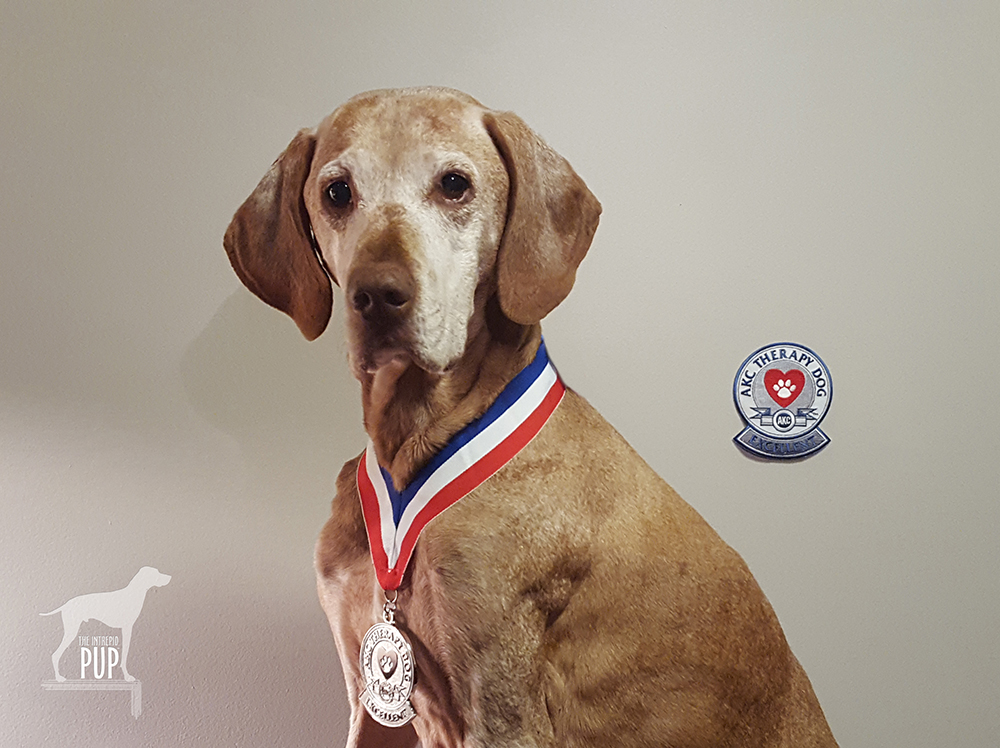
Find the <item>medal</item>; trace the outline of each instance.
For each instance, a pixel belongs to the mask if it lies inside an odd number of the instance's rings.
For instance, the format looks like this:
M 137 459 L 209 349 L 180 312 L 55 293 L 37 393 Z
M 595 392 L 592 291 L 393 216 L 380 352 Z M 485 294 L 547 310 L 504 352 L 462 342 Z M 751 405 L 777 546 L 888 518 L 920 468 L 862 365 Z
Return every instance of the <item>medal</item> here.
M 416 715 L 409 701 L 413 688 L 415 671 L 412 649 L 403 635 L 394 624 L 395 595 L 392 600 L 387 599 L 383 609 L 383 622 L 377 623 L 370 628 L 362 641 L 360 659 L 361 670 L 366 686 L 359 698 L 373 719 L 385 726 L 398 727 L 406 724 Z
M 416 673 L 412 648 L 394 623 L 396 594 L 420 533 L 429 522 L 480 485 L 513 458 L 540 431 L 563 397 L 565 388 L 541 343 L 533 361 L 513 378 L 485 413 L 454 435 L 446 446 L 422 469 L 405 489 L 397 492 L 388 473 L 378 463 L 372 441 L 360 458 L 356 478 L 373 564 L 379 584 L 387 592 L 382 622 L 370 627 L 362 642 L 360 661 L 365 688 L 359 698 L 373 719 L 385 726 L 404 726 L 416 715 L 409 701 Z

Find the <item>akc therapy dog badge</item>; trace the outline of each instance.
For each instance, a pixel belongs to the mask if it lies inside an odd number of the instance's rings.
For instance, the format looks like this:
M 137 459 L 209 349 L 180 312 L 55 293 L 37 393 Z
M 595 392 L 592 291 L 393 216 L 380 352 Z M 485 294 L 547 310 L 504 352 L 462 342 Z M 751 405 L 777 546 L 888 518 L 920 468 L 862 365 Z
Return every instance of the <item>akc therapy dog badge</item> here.
M 819 356 L 806 347 L 791 343 L 777 343 L 760 348 L 749 356 L 739 368 L 734 384 L 734 398 L 737 409 L 748 425 L 734 440 L 739 446 L 753 454 L 769 458 L 796 458 L 814 454 L 831 441 L 818 427 L 828 410 L 832 399 L 832 383 L 829 371 Z

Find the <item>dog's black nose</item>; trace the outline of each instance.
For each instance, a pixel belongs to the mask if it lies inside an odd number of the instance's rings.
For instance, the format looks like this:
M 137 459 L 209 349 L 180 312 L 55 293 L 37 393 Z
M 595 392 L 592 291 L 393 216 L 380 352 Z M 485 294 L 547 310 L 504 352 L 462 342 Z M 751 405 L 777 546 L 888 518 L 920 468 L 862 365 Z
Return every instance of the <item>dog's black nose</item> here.
M 415 285 L 411 274 L 405 269 L 394 263 L 373 263 L 352 273 L 347 296 L 352 307 L 368 322 L 382 321 L 389 322 L 398 320 L 406 313 L 415 294 Z

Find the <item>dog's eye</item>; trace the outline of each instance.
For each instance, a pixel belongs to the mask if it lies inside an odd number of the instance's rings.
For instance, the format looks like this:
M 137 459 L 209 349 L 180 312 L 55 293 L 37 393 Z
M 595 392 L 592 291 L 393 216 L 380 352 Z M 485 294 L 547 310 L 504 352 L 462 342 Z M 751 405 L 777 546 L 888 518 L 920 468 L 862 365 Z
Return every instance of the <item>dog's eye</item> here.
M 339 180 L 332 183 L 327 187 L 326 194 L 333 206 L 337 208 L 344 208 L 350 206 L 352 199 L 352 192 L 350 187 L 346 181 Z
M 442 192 L 447 199 L 454 200 L 459 200 L 466 194 L 471 187 L 469 180 L 464 176 L 458 173 L 453 172 L 449 172 L 442 177 L 440 182 Z

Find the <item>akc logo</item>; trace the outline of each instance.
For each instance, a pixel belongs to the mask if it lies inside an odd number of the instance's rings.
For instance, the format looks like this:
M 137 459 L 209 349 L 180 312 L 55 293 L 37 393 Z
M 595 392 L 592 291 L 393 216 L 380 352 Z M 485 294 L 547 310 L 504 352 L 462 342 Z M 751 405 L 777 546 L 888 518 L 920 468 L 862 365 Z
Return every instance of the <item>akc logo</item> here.
M 771 458 L 797 458 L 813 454 L 827 445 L 830 440 L 818 427 L 828 410 L 832 399 L 832 382 L 829 370 L 817 354 L 804 346 L 791 343 L 777 343 L 760 348 L 749 356 L 738 369 L 734 385 L 735 405 L 748 426 L 733 439 L 742 448 L 756 455 Z

